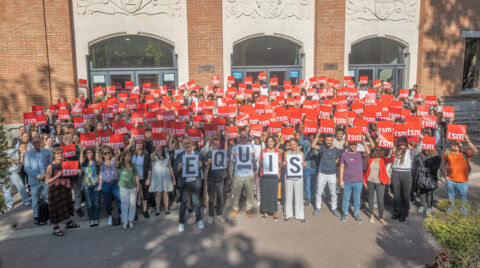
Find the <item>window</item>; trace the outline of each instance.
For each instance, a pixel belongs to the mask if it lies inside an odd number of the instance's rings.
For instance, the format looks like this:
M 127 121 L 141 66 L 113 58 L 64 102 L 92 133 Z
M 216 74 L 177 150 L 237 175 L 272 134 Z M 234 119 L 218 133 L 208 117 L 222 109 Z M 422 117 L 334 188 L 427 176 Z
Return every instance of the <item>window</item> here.
M 300 65 L 299 59 L 300 51 L 300 47 L 294 43 L 282 38 L 270 36 L 259 37 L 251 38 L 234 45 L 233 50 L 232 66 L 263 66 L 282 65 L 295 66 Z
M 478 88 L 479 70 L 480 43 L 480 39 L 468 38 L 466 40 L 465 51 L 464 64 L 463 79 L 462 88 L 467 89 Z
M 352 46 L 351 53 L 349 57 L 349 64 L 404 64 L 404 47 L 395 41 L 390 39 L 377 37 L 364 40 L 357 43 Z
M 90 54 L 92 58 L 93 69 L 102 68 L 137 68 L 160 67 L 174 67 L 174 47 L 166 42 L 153 38 L 142 36 L 122 36 L 118 37 L 114 37 L 94 44 L 90 47 Z

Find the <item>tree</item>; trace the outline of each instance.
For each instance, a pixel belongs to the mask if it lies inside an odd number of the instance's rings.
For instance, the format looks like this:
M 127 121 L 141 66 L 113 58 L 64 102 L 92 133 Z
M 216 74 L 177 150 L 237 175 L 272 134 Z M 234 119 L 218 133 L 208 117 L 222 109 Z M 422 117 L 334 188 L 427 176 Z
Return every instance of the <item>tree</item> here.
M 8 179 L 8 171 L 10 164 L 8 160 L 8 143 L 5 129 L 4 120 L 1 116 L 1 111 L 0 113 L 0 211 L 3 215 L 6 209 L 6 204 L 4 198 L 2 189 L 1 185 L 6 185 L 6 187 L 10 187 Z

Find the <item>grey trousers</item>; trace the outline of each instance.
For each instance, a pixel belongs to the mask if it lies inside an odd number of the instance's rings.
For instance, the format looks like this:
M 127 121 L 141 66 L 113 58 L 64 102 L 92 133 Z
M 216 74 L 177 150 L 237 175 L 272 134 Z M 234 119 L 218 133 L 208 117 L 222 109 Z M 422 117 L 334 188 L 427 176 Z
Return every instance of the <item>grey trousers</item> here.
M 294 212 L 295 214 L 295 218 L 300 220 L 305 218 L 304 217 L 303 191 L 303 178 L 295 179 L 296 180 L 288 179 L 285 180 L 285 218 L 289 218 L 293 217 Z M 292 203 L 295 202 L 295 204 Z M 293 209 L 294 206 L 294 211 Z

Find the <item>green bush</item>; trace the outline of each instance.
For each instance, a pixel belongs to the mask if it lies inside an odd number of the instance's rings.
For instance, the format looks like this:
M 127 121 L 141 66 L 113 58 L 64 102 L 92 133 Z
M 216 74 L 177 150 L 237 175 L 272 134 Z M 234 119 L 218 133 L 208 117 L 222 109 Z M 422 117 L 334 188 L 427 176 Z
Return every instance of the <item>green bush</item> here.
M 438 255 L 434 266 L 441 267 L 480 267 L 480 203 L 476 201 L 463 202 L 459 200 L 455 200 L 455 206 L 451 205 L 448 200 L 441 200 L 437 205 L 439 211 L 431 214 L 425 219 L 424 224 L 426 230 L 431 233 L 434 237 L 444 249 L 446 251 Z
M 2 185 L 7 185 L 5 186 L 10 187 L 8 179 L 8 169 L 10 165 L 8 158 L 7 149 L 8 151 L 8 144 L 3 122 L 4 122 L 4 120 L 1 116 L 1 111 L 0 114 L 0 213 L 4 213 L 6 209 L 6 205 L 4 200 L 2 188 Z

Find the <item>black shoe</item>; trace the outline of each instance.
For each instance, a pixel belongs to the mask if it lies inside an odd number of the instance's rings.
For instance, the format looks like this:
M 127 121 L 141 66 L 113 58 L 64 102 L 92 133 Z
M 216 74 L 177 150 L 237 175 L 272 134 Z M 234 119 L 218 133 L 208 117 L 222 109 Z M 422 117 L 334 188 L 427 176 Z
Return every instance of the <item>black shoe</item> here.
M 308 206 L 310 204 L 310 200 L 308 199 L 307 198 L 304 202 L 304 206 Z
M 78 209 L 76 212 L 79 217 L 84 217 L 84 213 L 83 213 L 82 209 Z
M 135 214 L 134 221 L 138 221 L 138 218 L 137 214 Z
M 149 214 L 148 211 L 144 211 L 143 214 L 144 218 L 147 219 L 151 216 Z
M 405 222 L 406 220 L 406 218 L 404 217 L 399 217 L 399 221 L 401 222 Z
M 189 214 L 193 213 L 193 209 L 191 208 L 189 208 L 188 211 L 188 213 L 191 213 Z
M 39 225 L 41 225 L 40 219 L 37 217 L 35 218 L 34 219 L 34 224 Z
M 393 214 L 395 215 L 392 215 L 391 219 L 395 220 L 399 219 L 399 215 Z

